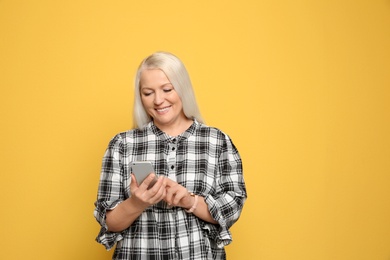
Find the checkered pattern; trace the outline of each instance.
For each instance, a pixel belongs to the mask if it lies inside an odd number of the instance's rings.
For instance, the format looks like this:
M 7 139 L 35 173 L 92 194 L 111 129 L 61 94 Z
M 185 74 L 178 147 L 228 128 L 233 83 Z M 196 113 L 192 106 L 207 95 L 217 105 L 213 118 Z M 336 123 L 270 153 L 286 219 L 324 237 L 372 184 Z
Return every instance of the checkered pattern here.
M 143 130 L 136 129 L 118 134 L 110 142 L 103 159 L 101 176 L 94 215 L 102 227 L 96 240 L 110 250 L 116 243 L 113 259 L 191 259 L 195 260 L 206 259 L 226 259 L 224 247 L 232 241 L 229 229 L 239 218 L 247 195 L 242 173 L 242 164 L 238 151 L 228 136 L 219 130 L 199 123 L 195 120 L 189 129 L 178 137 L 170 137 L 156 127 L 152 122 Z M 163 201 L 146 209 L 133 223 L 130 227 L 119 233 L 108 232 L 105 217 L 106 211 L 114 208 L 120 203 L 131 195 L 129 190 L 131 167 L 131 161 L 151 160 L 157 174 L 173 178 L 191 192 L 204 197 L 213 218 L 218 221 L 217 225 L 208 223 L 178 207 L 170 208 Z

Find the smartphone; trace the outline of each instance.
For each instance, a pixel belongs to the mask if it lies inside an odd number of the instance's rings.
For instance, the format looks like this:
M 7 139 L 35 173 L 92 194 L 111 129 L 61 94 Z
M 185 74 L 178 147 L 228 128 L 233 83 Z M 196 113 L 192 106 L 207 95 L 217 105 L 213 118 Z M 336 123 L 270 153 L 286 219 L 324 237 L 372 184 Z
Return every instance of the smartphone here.
M 137 181 L 137 182 L 139 186 L 150 173 L 154 173 L 154 169 L 151 162 L 147 161 L 135 161 L 131 163 L 131 171 L 134 175 Z M 149 189 L 156 183 L 158 178 L 156 174 L 155 177 L 153 181 L 150 184 L 148 188 Z

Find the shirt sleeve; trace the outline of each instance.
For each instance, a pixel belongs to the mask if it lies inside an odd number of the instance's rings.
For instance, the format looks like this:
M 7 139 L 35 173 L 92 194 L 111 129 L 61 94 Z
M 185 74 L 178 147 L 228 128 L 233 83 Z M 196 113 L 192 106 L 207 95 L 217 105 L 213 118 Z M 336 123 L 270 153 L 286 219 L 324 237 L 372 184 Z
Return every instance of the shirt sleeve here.
M 109 232 L 106 223 L 106 212 L 113 209 L 124 200 L 123 179 L 124 168 L 122 160 L 124 152 L 122 138 L 118 135 L 110 141 L 110 142 L 103 157 L 100 179 L 97 197 L 95 204 L 94 216 L 101 227 L 100 231 L 95 240 L 105 246 L 107 250 L 111 249 L 117 241 L 123 239 L 121 233 Z
M 222 247 L 231 243 L 232 239 L 229 229 L 240 217 L 247 194 L 243 177 L 242 162 L 238 151 L 229 137 L 226 134 L 222 146 L 222 150 L 218 160 L 218 170 L 219 172 L 216 177 L 216 193 L 207 195 L 204 199 L 208 205 L 211 216 L 220 224 L 218 225 L 206 224 L 206 229 L 208 229 L 211 237 L 216 241 L 218 247 Z

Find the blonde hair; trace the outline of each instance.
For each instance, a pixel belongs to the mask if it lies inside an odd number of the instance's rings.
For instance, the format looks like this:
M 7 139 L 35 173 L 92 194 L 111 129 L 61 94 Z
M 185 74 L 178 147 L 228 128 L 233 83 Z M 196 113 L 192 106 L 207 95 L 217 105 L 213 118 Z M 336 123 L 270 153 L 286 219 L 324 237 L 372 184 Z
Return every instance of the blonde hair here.
M 146 69 L 159 69 L 164 72 L 168 79 L 170 81 L 181 100 L 183 105 L 183 111 L 186 117 L 192 119 L 196 119 L 200 124 L 204 122 L 198 107 L 193 89 L 189 75 L 184 65 L 179 58 L 172 54 L 167 52 L 156 52 L 144 59 L 139 66 L 135 77 L 133 121 L 134 128 L 144 128 L 152 119 L 146 112 L 142 103 L 140 89 L 140 79 L 142 71 Z

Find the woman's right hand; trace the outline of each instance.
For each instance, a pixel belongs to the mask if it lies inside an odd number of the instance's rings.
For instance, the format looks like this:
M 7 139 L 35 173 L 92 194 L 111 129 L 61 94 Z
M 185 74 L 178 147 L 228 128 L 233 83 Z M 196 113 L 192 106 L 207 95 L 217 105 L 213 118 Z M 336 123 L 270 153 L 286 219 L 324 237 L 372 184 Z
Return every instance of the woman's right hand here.
M 135 174 L 131 174 L 131 180 L 130 187 L 131 195 L 130 199 L 134 202 L 136 206 L 143 210 L 144 209 L 159 202 L 166 197 L 166 188 L 167 182 L 166 177 L 160 176 L 157 181 L 152 187 L 148 189 L 149 185 L 153 182 L 156 174 L 152 173 L 139 185 L 138 184 L 134 175 Z
M 133 174 L 131 174 L 131 181 L 130 186 L 131 196 L 127 199 L 121 203 L 116 206 L 113 210 L 107 211 L 106 216 L 106 220 L 107 226 L 109 231 L 114 232 L 119 232 L 129 227 L 139 215 L 141 215 L 144 210 L 150 206 L 162 200 L 166 195 L 166 182 L 167 182 L 165 177 L 159 177 L 157 182 L 149 190 L 148 187 L 155 177 L 155 174 L 150 174 L 139 186 Z

